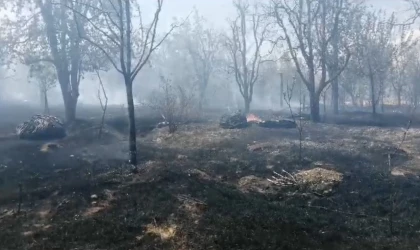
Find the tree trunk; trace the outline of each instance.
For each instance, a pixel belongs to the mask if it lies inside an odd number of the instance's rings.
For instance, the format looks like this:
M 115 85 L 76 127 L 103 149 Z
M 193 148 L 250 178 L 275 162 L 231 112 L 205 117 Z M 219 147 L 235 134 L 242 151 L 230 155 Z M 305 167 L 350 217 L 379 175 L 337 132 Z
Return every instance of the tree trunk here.
M 342 88 L 340 92 L 339 91 L 339 96 L 342 98 L 339 98 L 339 110 L 344 110 L 346 107 L 347 94 Z
M 338 79 L 335 79 L 332 83 L 332 96 L 333 112 L 336 116 L 339 112 L 339 92 Z
M 372 107 L 371 105 L 372 109 L 372 114 L 375 115 L 376 115 L 377 111 L 376 110 L 376 103 L 373 99 L 371 102 Z
M 44 101 L 43 99 L 44 105 L 44 114 L 50 114 L 48 99 L 47 91 L 45 91 L 47 90 L 43 91 L 43 95 Z
M 70 83 L 70 76 L 68 72 L 61 72 L 57 70 L 59 85 L 60 83 L 60 88 L 61 90 L 64 103 L 65 113 L 66 122 L 71 123 L 75 121 L 76 119 L 76 108 L 78 99 L 77 95 L 73 96 L 71 90 L 69 89 Z
M 48 115 L 50 113 L 49 109 L 47 93 L 46 87 L 45 89 L 44 86 L 40 86 L 40 103 L 42 110 L 43 108 L 43 113 Z
M 418 81 L 414 81 L 413 84 L 411 92 L 412 92 L 412 103 L 413 107 L 417 107 L 419 100 L 418 102 L 419 97 L 418 99 L 419 90 Z
M 385 111 L 385 107 L 383 95 L 381 97 L 381 112 L 384 113 Z
M 338 72 L 339 56 L 339 49 L 340 29 L 337 29 L 334 35 L 333 36 L 332 42 L 333 50 L 333 59 L 334 63 L 332 69 L 333 67 L 333 74 L 330 74 L 330 78 L 331 77 L 335 76 Z M 332 99 L 333 113 L 338 116 L 339 110 L 339 81 L 337 77 L 332 83 Z
M 198 108 L 200 112 L 203 110 L 204 96 L 205 98 L 205 91 L 201 90 L 200 89 L 199 97 Z
M 357 107 L 358 106 L 357 101 L 357 99 L 354 94 L 350 94 L 350 96 L 352 103 L 353 107 Z
M 209 80 L 209 75 L 207 74 L 205 75 L 199 87 L 199 104 L 198 102 L 199 107 L 199 111 L 202 111 L 204 102 L 205 101 L 206 93 L 207 88 Z
M 67 123 L 71 123 L 75 121 L 76 119 L 76 114 L 77 98 L 75 101 L 72 97 L 70 93 L 66 93 L 65 95 L 67 95 L 64 101 L 65 113 L 66 121 Z
M 127 98 L 127 103 L 129 123 L 129 160 L 130 164 L 135 165 L 137 165 L 137 157 L 136 136 L 135 114 L 135 113 L 133 97 L 133 93 L 132 82 L 129 78 L 130 77 L 125 77 L 126 92 Z
M 374 115 L 376 115 L 377 111 L 376 110 L 376 105 L 375 88 L 375 83 L 373 78 L 373 74 L 371 72 L 370 77 L 370 82 L 371 90 L 369 91 L 371 91 L 370 95 L 371 93 L 371 97 L 372 113 Z
M 376 115 L 377 111 L 376 110 L 376 102 L 372 100 L 371 102 L 372 108 L 372 115 Z
M 250 112 L 250 108 L 251 100 L 249 97 L 244 97 L 245 111 L 246 115 L 247 114 Z
M 198 105 L 198 110 L 201 111 L 202 111 L 203 107 L 203 101 L 200 97 Z
M 319 99 L 319 95 L 316 94 L 315 91 L 311 91 L 310 96 L 310 108 L 311 114 L 310 112 L 311 118 L 311 120 L 314 122 L 320 122 L 320 110 Z
M 397 92 L 397 96 L 398 106 L 400 109 L 401 105 L 401 92 L 403 91 L 399 90 Z
M 284 104 L 284 82 L 283 73 L 280 73 L 280 93 L 281 91 L 280 96 L 280 107 L 283 108 Z

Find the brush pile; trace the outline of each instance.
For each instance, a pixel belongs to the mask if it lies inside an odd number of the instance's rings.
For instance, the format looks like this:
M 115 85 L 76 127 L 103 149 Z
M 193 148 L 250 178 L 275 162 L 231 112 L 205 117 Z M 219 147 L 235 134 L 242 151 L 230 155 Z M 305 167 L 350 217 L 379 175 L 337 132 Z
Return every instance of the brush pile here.
M 297 126 L 296 122 L 293 120 L 288 119 L 284 119 L 272 120 L 274 119 L 268 120 L 264 120 L 254 114 L 248 114 L 246 118 L 247 118 L 248 123 L 255 124 L 261 127 L 266 128 L 296 128 Z
M 292 121 L 294 120 L 283 119 L 281 120 L 269 120 L 263 121 L 258 123 L 258 126 L 265 128 L 296 128 L 297 126 L 296 122 Z
M 49 115 L 35 115 L 29 120 L 24 122 L 16 127 L 16 133 L 20 139 L 27 140 L 39 140 L 58 139 L 62 138 L 66 136 L 66 132 L 63 123 L 57 117 Z
M 228 129 L 236 129 L 248 127 L 249 123 L 248 125 L 247 117 L 240 111 L 236 111 L 235 113 L 231 114 L 226 114 L 222 116 L 219 124 L 221 128 Z

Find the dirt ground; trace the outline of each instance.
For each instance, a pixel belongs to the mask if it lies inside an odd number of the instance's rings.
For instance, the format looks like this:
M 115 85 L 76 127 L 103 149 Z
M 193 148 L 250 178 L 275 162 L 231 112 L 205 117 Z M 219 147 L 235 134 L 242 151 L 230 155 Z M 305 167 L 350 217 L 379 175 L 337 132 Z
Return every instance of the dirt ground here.
M 0 249 L 99 249 L 259 249 L 420 249 L 420 189 L 419 174 L 420 130 L 414 123 L 402 144 L 405 121 L 391 116 L 374 121 L 376 126 L 362 126 L 348 114 L 351 126 L 339 117 L 320 124 L 304 122 L 301 156 L 299 148 L 299 135 L 296 129 L 268 129 L 255 126 L 239 130 L 222 130 L 214 121 L 182 125 L 175 134 L 169 135 L 166 128 L 152 130 L 154 119 L 144 119 L 139 115 L 140 132 L 138 152 L 141 161 L 136 171 L 125 164 L 128 145 L 124 130 L 124 120 L 115 116 L 122 114 L 117 110 L 111 112 L 102 138 L 97 137 L 97 125 L 100 114 L 79 110 L 82 120 L 70 130 L 68 137 L 58 141 L 19 141 L 11 135 L 13 128 L 26 114 L 3 122 L 0 127 Z M 275 175 L 273 171 L 293 180 L 290 185 L 276 185 L 269 181 Z M 322 173 L 334 173 L 334 184 L 325 188 L 327 182 Z M 308 177 L 306 170 L 317 172 Z

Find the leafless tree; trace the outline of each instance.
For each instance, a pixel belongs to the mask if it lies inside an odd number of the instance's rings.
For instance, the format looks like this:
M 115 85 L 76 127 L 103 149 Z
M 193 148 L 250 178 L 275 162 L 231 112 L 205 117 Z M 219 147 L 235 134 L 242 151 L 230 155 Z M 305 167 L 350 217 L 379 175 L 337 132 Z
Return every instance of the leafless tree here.
M 239 90 L 244 100 L 246 114 L 250 111 L 250 106 L 252 101 L 254 86 L 258 79 L 260 66 L 264 62 L 261 50 L 262 46 L 267 40 L 269 23 L 265 21 L 262 15 L 258 12 L 259 10 L 257 5 L 251 10 L 249 2 L 246 0 L 237 0 L 233 2 L 238 15 L 235 20 L 230 22 L 230 31 L 231 33 L 227 38 L 226 44 L 230 54 L 230 58 L 233 63 L 233 70 Z M 248 32 L 252 33 L 249 36 Z
M 74 121 L 76 117 L 76 110 L 79 94 L 79 87 L 82 74 L 89 67 L 87 58 L 91 55 L 92 51 L 90 46 L 82 41 L 77 34 L 76 24 L 73 19 L 71 13 L 66 6 L 73 0 L 61 0 L 57 1 L 49 0 L 3 0 L 1 6 L 3 11 L 13 13 L 14 19 L 7 15 L 3 15 L 2 26 L 2 35 L 5 36 L 10 53 L 21 62 L 28 65 L 44 62 L 51 63 L 55 67 L 64 102 L 66 121 L 70 122 Z M 74 8 L 78 9 L 81 13 L 86 13 L 86 9 L 82 4 L 88 0 L 79 0 L 74 3 Z M 80 22 L 79 26 L 84 26 L 84 22 Z M 94 60 L 98 61 L 98 57 Z
M 297 82 L 296 75 L 293 78 L 293 79 L 291 84 L 286 86 L 286 90 L 283 94 L 284 99 L 289 109 L 289 111 L 294 122 L 296 123 L 297 127 L 296 126 L 299 136 L 299 163 L 302 164 L 303 158 L 303 133 L 304 125 L 302 121 L 302 111 L 303 105 L 302 107 L 303 102 L 302 87 L 300 84 L 298 91 L 299 91 L 299 107 L 298 116 L 297 118 L 293 110 L 291 102 L 292 100 L 294 90 Z
M 355 48 L 356 48 L 356 56 L 358 63 L 358 72 L 369 80 L 370 90 L 370 100 L 372 108 L 372 113 L 376 114 L 377 110 L 377 106 L 385 91 L 385 81 L 390 68 L 392 64 L 392 60 L 394 52 L 394 46 L 392 42 L 392 36 L 395 25 L 395 16 L 393 15 L 387 17 L 384 12 L 380 11 L 376 12 L 368 12 L 360 19 L 359 26 L 359 31 L 357 37 Z
M 340 29 L 337 29 L 337 32 L 333 35 L 332 42 L 333 52 L 332 59 L 332 63 L 326 65 L 329 65 L 329 77 L 332 77 L 337 74 L 339 61 L 339 39 L 340 35 L 339 33 Z M 332 82 L 331 87 L 332 85 L 332 100 L 333 110 L 334 114 L 338 114 L 339 110 L 339 88 L 338 77 L 336 77 Z M 324 103 L 325 99 L 326 93 L 324 93 Z
M 129 158 L 131 164 L 136 165 L 137 161 L 136 129 L 135 120 L 135 114 L 133 96 L 133 82 L 138 74 L 148 62 L 151 55 L 177 26 L 173 25 L 162 37 L 158 38 L 157 28 L 163 5 L 163 0 L 156 0 L 157 6 L 152 20 L 148 25 L 144 24 L 141 10 L 137 1 L 127 0 L 96 0 L 88 5 L 86 13 L 81 13 L 76 7 L 80 0 L 74 0 L 69 7 L 73 12 L 74 18 L 78 25 L 78 32 L 79 36 L 101 51 L 116 70 L 124 76 L 124 81 L 127 97 L 127 104 L 129 119 Z M 133 25 L 134 18 L 138 20 L 138 25 Z M 81 24 L 86 22 L 86 26 Z
M 334 84 L 330 84 L 332 85 L 327 86 L 321 94 L 323 106 L 323 110 L 325 117 L 327 113 L 327 103 L 328 95 L 328 91 L 333 85 L 334 87 Z M 332 94 L 331 99 L 334 99 L 334 94 L 336 94 L 333 90 Z M 335 101 L 333 101 L 333 104 L 335 104 Z M 334 107 L 336 105 L 333 105 L 333 109 Z
M 49 114 L 50 112 L 49 108 L 48 93 L 51 89 L 55 87 L 57 82 L 57 75 L 53 65 L 49 63 L 39 62 L 30 66 L 29 79 L 35 81 L 39 88 L 40 92 L 40 100 L 45 114 Z
M 413 63 L 411 54 L 415 52 L 414 50 L 417 43 L 418 43 L 418 39 L 415 38 L 413 32 L 408 25 L 396 27 L 398 34 L 398 41 L 394 43 L 394 51 L 392 64 L 390 70 L 390 78 L 392 87 L 394 92 L 397 99 L 398 107 L 401 106 L 403 91 L 406 90 L 409 83 L 409 79 L 408 64 Z
M 108 97 L 105 88 L 103 84 L 102 78 L 101 78 L 99 70 L 96 70 L 96 74 L 98 78 L 99 82 L 99 87 L 97 95 L 99 100 L 102 112 L 101 123 L 99 128 L 98 135 L 99 139 L 101 137 L 105 121 L 105 118 L 108 105 Z
M 198 10 L 195 10 L 193 21 L 185 24 L 178 32 L 178 37 L 183 37 L 185 48 L 192 61 L 197 83 L 199 95 L 198 104 L 198 109 L 202 110 L 206 92 L 211 77 L 214 71 L 214 64 L 218 61 L 217 54 L 221 41 L 219 33 L 214 29 L 204 27 L 205 23 L 205 19 L 199 15 Z
M 412 14 L 405 20 L 404 21 L 403 25 L 410 25 L 415 23 L 416 21 L 420 16 L 420 0 L 404 0 L 407 5 L 409 6 L 412 11 Z
M 412 107 L 413 106 L 418 106 L 419 102 L 420 90 L 420 49 L 418 45 L 409 54 L 408 60 L 410 61 L 407 66 L 406 72 L 408 75 L 408 80 L 407 78 L 408 83 L 407 90 L 408 92 L 407 99 L 410 99 Z
M 271 0 L 271 4 L 269 7 L 269 15 L 273 16 L 278 26 L 282 32 L 292 59 L 300 76 L 307 88 L 309 92 L 311 119 L 316 122 L 320 121 L 320 111 L 319 102 L 320 96 L 325 87 L 336 79 L 345 68 L 350 58 L 350 53 L 346 45 L 342 45 L 339 52 L 345 55 L 345 59 L 342 65 L 338 66 L 334 75 L 328 77 L 328 59 L 330 56 L 330 48 L 333 39 L 338 30 L 345 0 Z M 300 62 L 300 57 L 303 57 L 303 63 Z
M 368 90 L 365 83 L 367 81 L 361 77 L 358 71 L 358 63 L 354 55 L 350 60 L 347 67 L 340 76 L 340 86 L 343 90 L 345 94 L 343 97 L 347 102 L 346 96 L 349 96 L 353 107 L 359 106 L 361 102 L 365 99 L 365 94 Z
M 151 95 L 151 98 L 148 103 L 151 108 L 159 112 L 162 116 L 167 124 L 166 124 L 169 128 L 169 133 L 175 133 L 180 123 L 187 122 L 190 117 L 192 113 L 193 106 L 195 102 L 195 90 L 193 89 L 188 90 L 182 86 L 174 84 L 171 79 L 164 77 L 161 73 L 161 81 L 160 90 Z
M 346 55 L 340 54 L 340 47 L 351 44 L 354 38 L 354 32 L 358 32 L 354 27 L 358 17 L 365 9 L 364 0 L 357 2 L 344 0 L 341 12 L 338 22 L 338 26 L 336 30 L 332 35 L 331 40 L 331 45 L 329 49 L 330 53 L 330 57 L 327 61 L 327 69 L 329 78 L 333 77 L 337 74 Z M 339 114 L 339 101 L 346 98 L 340 98 L 340 86 L 344 85 L 340 83 L 342 79 L 343 72 L 331 82 L 331 102 L 334 114 Z M 335 19 L 328 18 L 327 21 L 327 25 L 330 29 L 334 28 L 335 23 Z M 345 70 L 345 72 L 348 68 L 348 64 Z

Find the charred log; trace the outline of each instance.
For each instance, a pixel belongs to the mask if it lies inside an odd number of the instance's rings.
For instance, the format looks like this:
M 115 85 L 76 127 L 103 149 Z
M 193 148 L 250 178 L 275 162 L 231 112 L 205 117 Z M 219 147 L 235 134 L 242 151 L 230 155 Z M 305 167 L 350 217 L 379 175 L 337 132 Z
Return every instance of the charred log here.
M 258 126 L 265 128 L 296 128 L 297 126 L 296 122 L 292 120 L 268 120 L 264 121 L 258 123 L 257 122 Z

